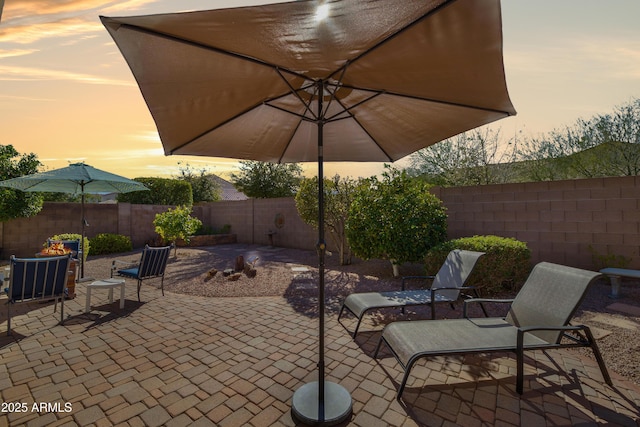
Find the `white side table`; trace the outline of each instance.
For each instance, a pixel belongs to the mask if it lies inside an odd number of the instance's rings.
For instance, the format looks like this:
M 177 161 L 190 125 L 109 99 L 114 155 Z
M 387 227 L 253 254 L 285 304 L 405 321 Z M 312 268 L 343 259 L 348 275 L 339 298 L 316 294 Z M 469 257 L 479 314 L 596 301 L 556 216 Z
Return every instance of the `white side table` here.
M 109 299 L 110 303 L 113 303 L 113 289 L 120 286 L 120 309 L 124 309 L 125 299 L 125 280 L 122 278 L 111 278 L 95 281 L 86 285 L 86 298 L 85 313 L 90 312 L 91 308 L 90 303 L 91 293 L 92 289 L 109 289 Z

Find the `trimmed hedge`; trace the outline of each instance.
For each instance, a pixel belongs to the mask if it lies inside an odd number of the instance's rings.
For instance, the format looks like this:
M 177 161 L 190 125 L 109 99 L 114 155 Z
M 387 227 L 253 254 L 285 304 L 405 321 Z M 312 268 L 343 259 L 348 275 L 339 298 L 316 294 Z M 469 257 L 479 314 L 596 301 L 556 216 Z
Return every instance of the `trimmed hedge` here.
M 461 238 L 450 240 L 431 249 L 425 259 L 426 274 L 435 274 L 443 264 L 448 253 L 452 250 L 457 249 L 485 252 L 485 256 L 480 259 L 467 283 L 468 286 L 475 286 L 483 296 L 494 295 L 504 291 L 506 287 L 518 289 L 524 283 L 531 269 L 530 261 L 531 253 L 526 244 L 513 238 L 508 238 L 490 235 Z
M 91 244 L 91 251 L 92 255 L 101 255 L 106 254 L 128 252 L 132 250 L 133 248 L 131 240 L 128 236 L 110 233 L 100 233 L 90 240 Z

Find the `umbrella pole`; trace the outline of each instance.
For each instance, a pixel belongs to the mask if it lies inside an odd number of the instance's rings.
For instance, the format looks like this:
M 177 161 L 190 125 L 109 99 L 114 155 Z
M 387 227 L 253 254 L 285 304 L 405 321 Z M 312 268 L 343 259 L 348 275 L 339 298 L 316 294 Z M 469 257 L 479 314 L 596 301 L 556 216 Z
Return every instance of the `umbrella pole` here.
M 292 400 L 292 412 L 294 417 L 306 424 L 328 426 L 341 423 L 350 417 L 352 410 L 352 402 L 350 394 L 344 387 L 332 382 L 325 381 L 324 343 L 325 339 L 324 317 L 325 307 L 325 276 L 324 272 L 326 248 L 324 224 L 324 184 L 323 161 L 323 126 L 324 122 L 323 103 L 324 82 L 320 81 L 318 85 L 318 232 L 318 241 L 317 245 L 319 278 L 318 282 L 319 340 L 318 381 L 305 384 L 294 393 Z
M 84 248 L 85 226 L 85 201 L 84 184 L 82 184 L 81 205 L 81 229 L 80 252 L 79 256 L 80 268 L 80 279 L 84 279 Z

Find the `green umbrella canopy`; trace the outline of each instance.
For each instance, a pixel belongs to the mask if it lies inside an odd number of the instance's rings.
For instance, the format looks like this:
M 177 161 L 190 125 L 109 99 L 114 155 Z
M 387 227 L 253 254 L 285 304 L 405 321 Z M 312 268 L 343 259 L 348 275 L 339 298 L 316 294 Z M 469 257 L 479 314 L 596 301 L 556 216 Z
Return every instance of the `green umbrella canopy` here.
M 84 215 L 84 194 L 113 193 L 124 193 L 145 190 L 149 190 L 144 185 L 124 177 L 100 170 L 83 163 L 75 163 L 66 167 L 45 172 L 22 176 L 4 181 L 0 181 L 0 186 L 28 192 L 56 192 L 82 195 L 81 212 L 81 235 L 80 250 L 84 253 L 84 242 L 86 221 Z M 84 278 L 84 263 L 80 255 L 81 265 L 81 278 Z
M 93 167 L 83 163 L 75 163 L 63 168 L 19 177 L 0 182 L 0 186 L 28 192 L 58 192 L 72 194 L 123 193 L 145 190 L 149 190 L 143 184 Z

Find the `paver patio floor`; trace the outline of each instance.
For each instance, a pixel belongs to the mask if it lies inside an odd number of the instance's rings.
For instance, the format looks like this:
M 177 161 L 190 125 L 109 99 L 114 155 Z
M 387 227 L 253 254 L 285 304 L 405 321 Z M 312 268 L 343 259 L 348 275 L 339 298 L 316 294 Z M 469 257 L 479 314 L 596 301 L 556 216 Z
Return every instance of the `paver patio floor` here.
M 312 305 L 315 301 L 300 301 L 298 306 L 280 297 L 242 298 L 204 298 L 168 293 L 163 297 L 155 287 L 144 285 L 141 304 L 137 302 L 134 282 L 127 282 L 125 310 L 118 310 L 118 301 L 108 305 L 106 292 L 92 295 L 93 312 L 83 315 L 85 297 L 83 284 L 77 286 L 78 297 L 65 303 L 65 310 L 70 316 L 63 327 L 58 325 L 52 304 L 16 305 L 17 316 L 12 320 L 13 335 L 6 338 L 6 300 L 2 300 L 0 351 L 0 426 L 113 425 L 148 426 L 294 426 L 290 410 L 292 393 L 303 384 L 317 379 L 317 320 L 300 307 Z M 380 332 L 366 332 L 367 324 L 354 342 L 332 314 L 327 316 L 326 358 L 328 378 L 349 390 L 353 400 L 353 416 L 343 425 L 364 426 L 474 426 L 639 425 L 640 388 L 612 372 L 615 388 L 606 385 L 595 362 L 568 350 L 529 353 L 526 360 L 525 393 L 521 396 L 515 392 L 515 359 L 506 354 L 466 357 L 433 358 L 415 367 L 402 404 L 394 399 L 402 371 L 387 351 L 378 361 L 372 358 Z M 34 408 L 34 403 L 48 406 Z

